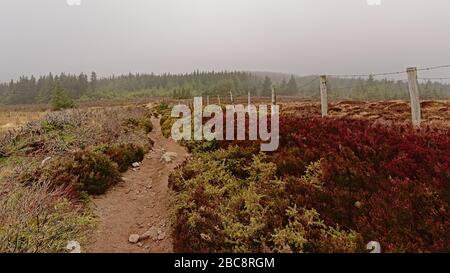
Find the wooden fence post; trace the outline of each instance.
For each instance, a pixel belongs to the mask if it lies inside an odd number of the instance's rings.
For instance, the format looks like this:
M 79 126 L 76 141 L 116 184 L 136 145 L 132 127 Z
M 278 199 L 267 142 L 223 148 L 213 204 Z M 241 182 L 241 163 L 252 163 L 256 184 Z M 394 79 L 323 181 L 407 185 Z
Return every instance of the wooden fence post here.
M 251 104 L 251 94 L 249 90 L 248 92 L 248 106 L 252 105 Z
M 209 95 L 208 94 L 206 101 L 206 105 L 209 105 L 210 103 Z
M 320 76 L 320 85 L 321 103 L 321 109 L 322 117 L 328 116 L 328 110 L 327 91 L 327 79 L 325 75 L 321 75 L 323 76 Z
M 218 105 L 221 105 L 221 102 L 220 95 L 217 95 L 218 103 Z
M 230 96 L 231 104 L 234 105 L 234 103 L 233 94 L 231 90 L 230 91 Z
M 415 67 L 410 67 L 412 68 L 407 68 L 408 80 L 410 99 L 411 109 L 412 119 L 412 123 L 414 127 L 420 127 L 421 121 L 421 109 L 417 79 L 417 68 Z

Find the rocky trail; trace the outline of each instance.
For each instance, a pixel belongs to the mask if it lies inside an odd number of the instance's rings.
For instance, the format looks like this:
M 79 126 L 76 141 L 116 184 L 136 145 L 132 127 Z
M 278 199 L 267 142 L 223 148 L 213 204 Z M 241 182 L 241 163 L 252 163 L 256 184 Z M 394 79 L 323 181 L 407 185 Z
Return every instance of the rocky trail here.
M 95 212 L 99 219 L 99 223 L 90 240 L 88 245 L 84 246 L 84 252 L 107 253 L 123 252 L 130 253 L 172 252 L 172 240 L 170 235 L 169 198 L 168 179 L 170 172 L 185 160 L 187 156 L 186 150 L 174 141 L 162 136 L 158 118 L 152 118 L 154 128 L 150 135 L 155 143 L 153 149 L 146 156 L 143 162 L 123 175 L 123 182 L 113 188 L 104 195 L 97 197 L 93 200 Z

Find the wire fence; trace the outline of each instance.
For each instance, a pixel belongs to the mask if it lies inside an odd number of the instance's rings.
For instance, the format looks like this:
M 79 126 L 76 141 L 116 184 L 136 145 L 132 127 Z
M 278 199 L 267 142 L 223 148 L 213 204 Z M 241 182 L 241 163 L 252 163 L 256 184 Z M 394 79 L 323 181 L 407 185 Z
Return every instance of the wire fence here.
M 304 90 L 307 88 L 314 90 L 320 89 L 320 95 L 322 112 L 322 116 L 328 116 L 328 97 L 333 99 L 339 97 L 338 92 L 346 92 L 346 95 L 351 94 L 353 88 L 359 91 L 364 91 L 367 93 L 382 93 L 382 98 L 379 100 L 386 100 L 395 99 L 395 95 L 399 95 L 394 93 L 400 91 L 402 98 L 409 97 L 411 110 L 412 123 L 414 127 L 420 126 L 421 118 L 420 88 L 427 85 L 422 83 L 422 86 L 418 81 L 443 81 L 450 80 L 450 77 L 418 77 L 418 72 L 425 71 L 435 71 L 450 68 L 450 65 L 444 65 L 413 68 L 409 68 L 405 71 L 400 71 L 362 74 L 329 74 L 320 76 L 316 76 L 304 83 L 298 86 L 298 90 Z M 273 87 L 272 92 L 271 103 L 276 103 L 277 94 Z M 341 83 L 347 80 L 352 81 L 351 84 L 341 86 Z M 233 105 L 236 101 L 233 98 L 232 92 L 230 90 L 230 100 Z M 388 90 L 394 84 L 397 90 Z M 249 105 L 252 102 L 249 94 L 248 101 Z M 436 94 L 443 90 L 438 90 L 438 92 L 434 91 L 430 92 Z M 376 77 L 383 77 L 385 78 L 375 80 Z M 368 80 L 373 78 L 373 82 Z M 317 80 L 319 85 L 312 85 L 316 84 Z M 264 97 L 259 97 L 259 99 L 264 99 Z M 450 91 L 447 87 L 446 92 Z M 376 87 L 382 87 L 381 90 Z M 220 105 L 220 97 L 218 99 Z M 450 83 L 445 84 L 450 85 Z
M 418 77 L 418 72 L 426 72 L 446 69 L 450 68 L 450 64 L 448 65 L 431 66 L 414 68 L 409 68 L 405 71 L 399 71 L 375 73 L 357 74 L 331 74 L 315 77 L 298 88 L 301 90 L 307 87 L 312 87 L 318 79 L 319 81 L 321 102 L 322 108 L 322 116 L 328 116 L 328 97 L 333 98 L 339 97 L 339 92 L 344 92 L 348 95 L 355 89 L 366 93 L 371 92 L 383 92 L 383 98 L 385 99 L 397 94 L 391 94 L 399 91 L 406 98 L 409 92 L 412 121 L 414 127 L 420 126 L 421 120 L 420 88 L 428 85 L 424 83 L 420 84 L 419 81 L 424 81 L 450 85 L 442 82 L 450 80 L 450 77 L 438 77 L 434 76 L 422 77 Z M 398 90 L 389 90 L 388 87 L 394 83 Z M 349 85 L 340 85 L 347 80 L 352 81 Z M 448 92 L 450 89 L 448 88 L 445 90 L 438 90 L 438 92 L 444 91 Z M 379 77 L 383 77 L 383 79 L 374 79 Z M 367 81 L 372 78 L 374 81 Z M 380 91 L 378 87 L 382 87 Z M 435 94 L 437 92 L 429 92 Z M 385 80 L 384 85 L 382 80 Z

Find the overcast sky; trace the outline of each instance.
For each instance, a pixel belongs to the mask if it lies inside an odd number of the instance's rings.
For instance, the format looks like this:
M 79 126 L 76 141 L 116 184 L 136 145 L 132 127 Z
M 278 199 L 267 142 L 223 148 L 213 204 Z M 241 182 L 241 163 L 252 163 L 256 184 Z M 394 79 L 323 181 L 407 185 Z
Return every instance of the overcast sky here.
M 381 0 L 381 5 L 368 5 L 372 0 L 81 0 L 81 5 L 68 5 L 80 0 L 0 0 L 0 80 L 5 81 L 22 75 L 54 73 L 75 73 L 96 71 L 101 75 L 119 74 L 131 72 L 190 72 L 196 69 L 205 70 L 254 70 L 287 72 L 303 75 L 312 74 L 361 73 L 395 71 L 413 65 L 438 65 L 450 63 L 450 0 Z M 446 76 L 436 73 L 428 76 Z

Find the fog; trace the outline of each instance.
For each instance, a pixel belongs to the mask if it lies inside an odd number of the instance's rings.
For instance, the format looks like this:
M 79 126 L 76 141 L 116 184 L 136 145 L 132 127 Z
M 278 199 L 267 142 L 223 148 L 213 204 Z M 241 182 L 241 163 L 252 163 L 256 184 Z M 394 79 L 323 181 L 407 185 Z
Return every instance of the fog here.
M 0 81 L 7 81 L 22 75 L 57 73 L 75 73 L 95 71 L 102 76 L 133 72 L 158 73 L 169 72 L 176 73 L 197 70 L 251 70 L 284 72 L 302 75 L 314 74 L 367 73 L 403 70 L 408 66 L 440 65 L 450 63 L 450 0 L 381 0 L 381 5 L 369 5 L 367 0 L 139 0 L 81 0 L 81 5 L 71 5 L 80 0 L 0 0 Z M 444 72 L 434 73 L 430 76 L 449 76 Z

